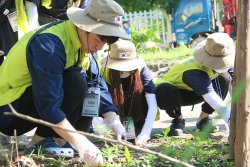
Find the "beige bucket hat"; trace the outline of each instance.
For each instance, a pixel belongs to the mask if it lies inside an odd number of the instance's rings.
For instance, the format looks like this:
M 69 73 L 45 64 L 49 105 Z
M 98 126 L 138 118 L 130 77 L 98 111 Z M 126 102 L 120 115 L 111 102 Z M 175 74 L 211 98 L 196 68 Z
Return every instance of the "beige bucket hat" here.
M 120 71 L 131 71 L 145 66 L 146 65 L 144 60 L 141 57 L 137 56 L 136 51 L 135 45 L 131 42 L 127 40 L 120 40 L 111 45 L 111 49 L 110 54 L 109 56 L 105 57 L 101 60 L 101 66 L 104 67 Z
M 125 31 L 121 29 L 121 27 L 119 23 L 122 18 L 124 14 L 124 12 L 121 6 L 113 0 L 91 0 L 86 9 L 76 8 L 78 7 L 72 7 L 67 10 L 67 15 L 70 20 L 78 27 L 88 32 L 94 33 L 99 35 L 112 36 L 119 37 L 125 39 L 131 39 L 131 37 L 125 33 Z
M 207 37 L 207 40 L 202 41 L 195 47 L 194 54 L 193 54 L 195 59 L 204 66 L 212 69 L 215 70 L 226 68 L 227 68 L 234 65 L 235 57 L 235 50 L 234 46 L 233 39 L 229 37 L 229 35 L 225 33 L 213 33 Z

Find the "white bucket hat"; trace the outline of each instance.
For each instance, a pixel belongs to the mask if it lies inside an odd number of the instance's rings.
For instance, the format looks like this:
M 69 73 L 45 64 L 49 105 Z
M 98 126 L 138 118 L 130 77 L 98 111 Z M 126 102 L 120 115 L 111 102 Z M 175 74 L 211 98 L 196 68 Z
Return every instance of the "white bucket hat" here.
M 131 71 L 145 66 L 146 65 L 144 60 L 141 57 L 137 56 L 136 51 L 135 45 L 131 42 L 127 40 L 120 40 L 111 45 L 111 47 L 110 56 L 104 57 L 101 61 L 101 66 L 104 67 L 120 71 Z
M 233 39 L 229 37 L 229 35 L 225 33 L 213 33 L 207 37 L 207 40 L 201 41 L 195 48 L 194 54 L 193 54 L 195 59 L 204 66 L 214 70 L 217 70 L 227 68 L 234 65 L 235 57 L 235 50 L 234 46 Z
M 78 27 L 88 32 L 89 32 L 100 35 L 108 36 L 112 36 L 119 37 L 125 39 L 131 39 L 131 37 L 124 32 L 121 28 L 119 23 L 122 18 L 124 14 L 124 12 L 121 6 L 113 0 L 91 0 L 86 9 L 76 8 L 78 7 L 72 7 L 67 10 L 67 15 L 70 20 Z

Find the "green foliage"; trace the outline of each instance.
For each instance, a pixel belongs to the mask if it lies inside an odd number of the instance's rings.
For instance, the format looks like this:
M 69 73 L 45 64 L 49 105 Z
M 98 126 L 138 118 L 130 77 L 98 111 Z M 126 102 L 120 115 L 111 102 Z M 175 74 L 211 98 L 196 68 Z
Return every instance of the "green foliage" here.
M 135 45 L 138 51 L 138 49 L 142 49 L 155 50 L 157 49 L 155 42 L 161 42 L 161 39 L 156 37 L 157 33 L 157 29 L 156 25 L 155 25 L 151 27 L 147 29 L 149 30 L 143 29 L 139 31 L 136 31 L 134 27 L 132 27 L 132 32 L 131 30 L 132 37 L 132 41 Z M 155 45 L 148 46 L 147 43 L 148 42 L 153 42 Z
M 193 139 L 192 140 L 184 138 L 183 139 L 179 139 L 174 137 L 167 138 L 167 143 L 161 146 L 162 150 L 161 153 L 183 161 L 187 161 L 190 163 L 194 164 L 194 166 L 213 166 L 211 167 L 220 166 L 226 166 L 233 167 L 234 165 L 231 158 L 229 157 L 224 156 L 222 155 L 227 155 L 229 154 L 229 150 L 228 146 L 223 146 L 219 149 L 216 145 L 216 141 L 212 141 L 211 139 L 202 139 L 198 136 L 199 132 L 197 130 L 196 132 L 192 134 L 195 135 Z
M 127 147 L 125 145 L 125 150 L 124 154 L 126 158 L 129 163 L 132 161 L 132 157 Z

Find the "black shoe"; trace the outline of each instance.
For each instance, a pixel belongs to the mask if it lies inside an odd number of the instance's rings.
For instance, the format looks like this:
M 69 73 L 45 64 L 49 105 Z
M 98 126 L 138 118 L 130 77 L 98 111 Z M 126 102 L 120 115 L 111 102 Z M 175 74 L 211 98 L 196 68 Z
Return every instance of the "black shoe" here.
M 219 130 L 219 127 L 214 125 L 211 118 L 209 117 L 205 117 L 196 124 L 197 129 L 199 129 L 201 131 L 209 133 L 216 132 L 220 131 Z
M 173 118 L 172 123 L 170 127 L 170 130 L 168 134 L 168 136 L 179 136 L 183 134 L 183 130 L 185 127 L 185 119 L 174 119 Z

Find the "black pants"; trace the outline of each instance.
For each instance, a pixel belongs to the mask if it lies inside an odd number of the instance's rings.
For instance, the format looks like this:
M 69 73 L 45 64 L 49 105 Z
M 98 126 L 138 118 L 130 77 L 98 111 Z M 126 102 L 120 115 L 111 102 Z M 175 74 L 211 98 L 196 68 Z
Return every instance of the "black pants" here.
M 85 76 L 78 71 L 72 70 L 74 71 L 63 72 L 63 80 L 64 98 L 61 107 L 62 111 L 65 113 L 66 117 L 71 124 L 78 130 L 88 132 L 90 126 L 92 122 L 92 117 L 85 117 L 81 116 L 82 112 L 83 101 L 86 94 L 87 88 L 86 80 Z M 16 117 L 15 117 L 9 126 L 3 130 L 1 132 L 7 135 L 12 135 L 15 128 L 17 132 L 17 135 L 21 135 L 37 127 L 36 134 L 42 137 L 61 137 L 56 133 L 54 132 L 52 128 L 32 122 Z M 27 115 L 34 118 L 41 119 L 36 109 L 33 101 L 32 92 L 32 86 L 29 86 L 20 98 L 19 101 L 18 107 L 16 108 L 17 112 Z
M 191 91 L 182 89 L 178 89 L 174 86 L 170 84 L 166 83 L 162 83 L 165 85 L 159 85 L 156 90 L 156 95 L 157 103 L 160 109 L 165 110 L 168 115 L 173 118 L 178 118 L 181 114 L 181 106 L 188 106 L 197 104 L 203 102 L 204 100 L 202 96 L 197 96 L 194 91 Z M 215 91 L 223 100 L 225 99 L 228 92 L 229 86 L 231 82 L 231 78 L 230 74 L 226 72 L 220 75 L 212 81 L 212 84 Z M 215 111 L 214 110 L 207 102 L 204 102 L 201 107 L 203 112 L 208 113 L 206 114 L 211 114 Z

